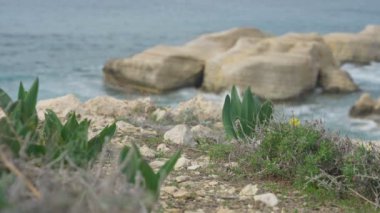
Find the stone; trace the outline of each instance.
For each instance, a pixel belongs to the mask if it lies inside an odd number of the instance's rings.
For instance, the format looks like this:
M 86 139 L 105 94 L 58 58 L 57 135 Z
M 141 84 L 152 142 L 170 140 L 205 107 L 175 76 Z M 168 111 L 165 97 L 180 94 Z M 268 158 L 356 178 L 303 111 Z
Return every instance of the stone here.
M 324 40 L 330 48 L 335 58 L 339 64 L 348 63 L 348 62 L 360 64 L 367 64 L 373 61 L 380 61 L 380 25 L 368 25 L 361 32 L 357 33 L 331 33 L 324 36 Z
M 186 167 L 191 164 L 190 160 L 184 157 L 180 157 L 177 161 L 174 167 L 174 170 L 179 170 Z
M 235 213 L 236 211 L 230 209 L 225 207 L 219 207 L 216 211 L 216 213 Z
M 196 170 L 202 166 L 196 164 L 194 165 L 192 165 L 186 168 L 189 170 Z
M 5 117 L 5 114 L 3 110 L 1 108 L 0 110 L 0 118 Z
M 193 127 L 192 127 L 190 131 L 191 131 L 195 139 L 196 138 L 213 138 L 213 132 L 210 128 L 200 124 L 197 125 Z
M 158 145 L 156 150 L 159 152 L 161 152 L 165 153 L 170 151 L 170 149 L 165 145 L 167 144 L 162 143 Z
M 108 96 L 101 96 L 94 98 L 87 101 L 81 106 L 81 110 L 86 114 L 93 115 L 97 115 L 115 117 L 127 116 L 129 111 L 130 111 L 124 101 Z
M 202 122 L 219 120 L 221 119 L 221 115 L 222 105 L 219 103 L 214 102 L 210 100 L 207 100 L 204 96 L 200 95 L 198 95 L 193 98 L 187 101 L 179 103 L 179 105 L 171 111 L 172 117 L 176 120 L 181 121 L 187 116 L 187 117 L 192 116 L 197 122 L 202 121 Z M 188 115 L 189 113 L 192 115 Z
M 253 198 L 254 194 L 255 196 L 258 191 L 258 188 L 256 184 L 255 185 L 251 184 L 246 185 L 239 193 L 239 197 L 240 196 L 239 198 L 242 200 Z
M 166 187 L 162 187 L 161 190 L 162 191 L 168 194 L 172 194 L 171 195 L 177 191 L 178 189 L 177 187 L 173 186 L 164 186 Z
M 156 121 L 158 122 L 164 120 L 166 118 L 167 114 L 166 110 L 161 109 L 157 108 L 152 114 L 155 120 Z
M 206 90 L 213 91 L 220 91 L 235 85 L 244 89 L 249 86 L 255 94 L 261 97 L 273 100 L 283 100 L 296 98 L 313 89 L 319 85 L 326 91 L 333 87 L 335 91 L 355 91 L 358 87 L 350 88 L 345 88 L 346 84 L 333 84 L 341 81 L 331 81 L 325 82 L 323 78 L 329 78 L 332 72 L 345 72 L 339 69 L 328 47 L 324 42 L 322 37 L 316 34 L 288 34 L 283 36 L 269 38 L 258 40 L 253 40 L 249 38 L 243 38 L 236 43 L 236 45 L 224 53 L 216 56 L 207 61 L 205 69 L 205 78 L 203 86 Z M 346 75 L 340 75 L 341 79 L 353 83 L 351 78 Z M 322 75 L 320 82 L 319 81 L 319 75 Z
M 155 157 L 156 154 L 154 150 L 150 149 L 148 146 L 144 145 L 145 146 L 140 147 L 140 151 L 142 155 L 146 157 L 151 158 Z
M 175 179 L 177 183 L 181 183 L 186 181 L 190 179 L 190 177 L 188 176 L 183 175 L 181 176 L 177 176 Z
M 64 96 L 51 99 L 43 100 L 39 101 L 36 106 L 37 112 L 39 119 L 44 120 L 45 116 L 44 112 L 45 113 L 47 109 L 53 110 L 57 115 L 59 118 L 63 118 L 70 112 L 75 112 L 80 107 L 81 103 L 79 99 L 75 96 L 73 94 L 69 94 Z
M 266 194 L 255 195 L 254 198 L 255 201 L 259 201 L 265 204 L 270 207 L 275 207 L 279 202 L 278 198 L 272 193 L 264 193 Z
M 380 110 L 378 110 L 378 109 L 380 105 L 380 100 L 378 101 L 374 100 L 369 93 L 365 93 L 361 95 L 354 105 L 350 108 L 350 113 L 349 111 L 350 116 L 355 117 L 366 117 L 371 115 L 376 114 L 380 115 Z
M 195 146 L 196 144 L 193 138 L 192 134 L 189 129 L 187 125 L 183 124 L 179 124 L 181 125 L 177 125 L 168 131 L 164 134 L 164 140 L 165 140 L 171 143 L 184 145 L 191 146 Z
M 253 39 L 258 40 L 265 38 L 271 37 L 271 35 L 254 28 L 234 28 L 225 31 L 213 33 L 206 34 L 202 35 L 195 39 L 185 44 L 185 47 L 192 50 L 194 55 L 197 55 L 200 59 L 205 60 L 209 59 L 232 48 L 240 39 L 245 38 L 249 38 Z
M 106 82 L 113 87 L 120 89 L 132 89 L 151 92 L 155 93 L 159 93 L 172 90 L 190 86 L 200 86 L 202 79 L 202 74 L 204 63 L 202 60 L 192 55 L 190 50 L 184 48 L 167 46 L 160 45 L 149 49 L 130 58 L 122 59 L 116 59 L 108 61 L 103 68 L 104 77 Z
M 176 198 L 184 198 L 189 197 L 190 193 L 186 190 L 182 188 L 180 189 L 179 189 L 172 194 L 173 197 Z
M 152 161 L 150 164 L 150 165 L 153 169 L 157 170 L 162 167 L 165 163 L 167 161 L 159 160 L 154 160 L 156 161 Z

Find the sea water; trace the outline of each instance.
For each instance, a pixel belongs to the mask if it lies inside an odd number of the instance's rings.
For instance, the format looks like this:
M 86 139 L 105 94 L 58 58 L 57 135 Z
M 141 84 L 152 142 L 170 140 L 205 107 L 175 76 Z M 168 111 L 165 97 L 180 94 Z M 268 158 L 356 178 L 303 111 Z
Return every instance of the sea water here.
M 324 0 L 286 0 L 282 1 L 274 0 L 190 0 L 111 0 L 107 1 L 93 0 L 67 0 L 63 1 L 41 0 L 0 0 L 0 86 L 15 97 L 20 80 L 29 86 L 37 76 L 40 80 L 40 90 L 39 99 L 51 98 L 72 93 L 84 100 L 101 95 L 110 95 L 121 98 L 135 98 L 143 95 L 121 93 L 110 89 L 104 85 L 102 77 L 102 66 L 109 58 L 127 57 L 158 44 L 174 45 L 183 43 L 201 34 L 229 29 L 235 27 L 255 27 L 278 36 L 288 32 L 316 32 L 322 34 L 333 32 L 358 32 L 368 24 L 380 24 L 380 0 Z M 359 138 L 380 140 L 379 127 L 371 121 L 352 119 L 347 116 L 350 107 L 361 94 L 333 95 L 321 94 L 317 92 L 300 101 L 276 106 L 287 115 L 294 115 L 304 119 L 322 119 L 328 128 Z M 376 97 L 380 97 L 380 63 L 373 63 L 367 66 L 344 65 L 344 69 L 348 71 L 363 90 L 369 92 Z M 174 105 L 180 101 L 188 99 L 201 92 L 194 89 L 186 89 L 152 98 L 160 105 Z M 215 99 L 223 99 L 223 95 L 205 94 Z

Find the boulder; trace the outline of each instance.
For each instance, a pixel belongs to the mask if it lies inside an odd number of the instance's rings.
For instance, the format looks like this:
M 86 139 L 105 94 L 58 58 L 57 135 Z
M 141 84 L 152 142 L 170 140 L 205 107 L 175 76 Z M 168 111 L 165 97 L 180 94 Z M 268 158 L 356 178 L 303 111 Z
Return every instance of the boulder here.
M 75 96 L 73 94 L 69 94 L 64 96 L 51 99 L 43 100 L 39 101 L 36 106 L 37 111 L 39 119 L 44 120 L 45 116 L 44 114 L 47 109 L 53 110 L 57 115 L 58 117 L 63 118 L 70 112 L 75 111 L 77 111 L 81 104 L 80 100 Z
M 181 125 L 177 125 L 168 131 L 164 134 L 164 140 L 165 140 L 171 143 L 185 145 L 192 146 L 196 145 L 192 134 L 188 126 L 184 124 L 179 124 Z
M 373 61 L 380 61 L 380 25 L 367 25 L 364 30 L 358 33 L 333 33 L 325 35 L 324 38 L 327 44 L 330 48 L 334 56 L 337 61 L 337 63 L 342 64 L 348 62 L 362 64 L 367 64 Z
M 194 55 L 204 60 L 206 60 L 226 51 L 233 47 L 240 39 L 247 38 L 259 40 L 266 38 L 271 37 L 271 35 L 254 28 L 235 28 L 220 32 L 206 34 L 202 35 L 195 39 L 185 44 L 184 48 L 191 49 Z
M 372 98 L 369 93 L 365 93 L 360 96 L 360 97 L 356 102 L 351 108 L 349 114 L 353 117 L 363 118 L 367 117 L 380 116 L 380 100 L 377 101 Z
M 149 92 L 158 93 L 176 89 L 189 86 L 200 86 L 202 81 L 204 61 L 195 57 L 186 49 L 178 47 L 162 46 L 156 46 L 130 58 L 124 59 L 117 59 L 108 61 L 104 67 L 103 70 L 105 81 L 112 86 L 118 88 L 126 89 L 130 88 Z
M 333 58 L 332 54 L 324 42 L 322 37 L 316 34 L 294 34 L 294 33 L 278 37 L 263 39 L 245 38 L 241 38 L 230 50 L 207 61 L 205 70 L 204 89 L 214 91 L 220 91 L 233 85 L 237 85 L 241 87 L 251 87 L 254 93 L 260 96 L 274 100 L 282 100 L 295 98 L 310 90 L 314 89 L 317 85 L 321 85 L 326 91 L 341 91 L 348 92 L 357 90 L 357 86 L 352 81 L 348 74 L 338 68 Z M 338 76 L 340 80 L 335 80 L 333 76 Z
M 103 69 L 105 81 L 110 85 L 116 88 L 123 89 L 129 88 L 151 92 L 159 93 L 185 87 L 200 87 L 202 83 L 205 60 L 227 50 L 233 46 L 239 38 L 246 37 L 264 38 L 270 35 L 253 28 L 238 28 L 222 32 L 203 35 L 188 43 L 183 46 L 166 46 L 160 45 L 147 50 L 130 58 L 122 59 L 116 59 L 108 61 Z

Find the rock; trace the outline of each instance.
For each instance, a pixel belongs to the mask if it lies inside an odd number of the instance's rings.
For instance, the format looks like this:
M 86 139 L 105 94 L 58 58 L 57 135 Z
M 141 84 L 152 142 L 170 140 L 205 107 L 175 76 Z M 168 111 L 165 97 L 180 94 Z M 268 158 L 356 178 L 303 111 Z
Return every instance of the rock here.
M 4 117 L 5 115 L 4 111 L 1 109 L 0 110 L 0 118 Z
M 36 106 L 37 111 L 39 119 L 44 120 L 45 116 L 44 114 L 47 109 L 53 110 L 57 115 L 60 118 L 64 118 L 69 112 L 76 111 L 81 104 L 79 99 L 75 96 L 73 94 L 69 94 L 64 96 L 56 98 L 39 101 Z
M 177 187 L 173 186 L 164 186 L 166 187 L 162 187 L 161 190 L 166 193 L 168 194 L 172 194 L 171 195 L 177 191 L 179 189 Z
M 333 69 L 329 70 L 329 69 L 324 70 L 326 71 L 321 71 L 320 76 L 320 81 L 319 83 L 323 88 L 325 92 L 334 93 L 347 93 L 351 92 L 356 91 L 359 89 L 358 87 L 353 81 L 351 77 L 346 71 Z
M 237 212 L 228 208 L 223 207 L 219 207 L 216 211 L 216 213 L 234 213 Z
M 200 124 L 196 125 L 197 126 L 192 127 L 190 131 L 191 131 L 195 139 L 196 138 L 214 138 L 214 136 L 212 130 L 210 128 Z
M 196 144 L 193 138 L 192 134 L 189 129 L 187 125 L 181 124 L 179 125 L 177 125 L 168 131 L 164 134 L 164 140 L 168 141 L 175 144 L 187 145 L 188 146 L 195 146 Z
M 203 61 L 192 55 L 190 50 L 180 47 L 160 46 L 156 46 L 132 57 L 133 58 L 111 60 L 107 62 L 103 69 L 105 80 L 108 84 L 120 89 L 128 89 L 130 88 L 145 91 L 157 93 L 168 91 L 184 87 L 193 86 L 199 86 L 202 81 L 202 73 L 204 65 Z
M 167 161 L 160 160 L 156 160 L 152 162 L 151 161 L 150 165 L 153 169 L 157 170 L 162 167 L 165 163 Z
M 251 184 L 246 185 L 240 192 L 239 195 L 241 200 L 249 199 L 253 197 L 258 192 L 258 188 L 256 184 L 255 185 Z
M 270 207 L 275 207 L 279 202 L 278 198 L 272 193 L 264 193 L 266 194 L 256 195 L 254 196 L 254 200 L 257 201 L 263 202 L 265 204 Z
M 364 30 L 358 33 L 333 33 L 325 35 L 324 38 L 326 42 L 330 48 L 335 58 L 339 64 L 347 63 L 348 62 L 362 64 L 367 64 L 372 61 L 380 61 L 380 25 L 367 25 Z
M 154 118 L 154 120 L 158 122 L 164 120 L 166 118 L 167 114 L 166 110 L 161 109 L 157 108 L 152 114 L 152 115 Z
M 225 31 L 207 34 L 202 35 L 195 39 L 185 44 L 185 47 L 192 50 L 194 54 L 201 58 L 201 59 L 206 60 L 217 55 L 226 51 L 233 47 L 237 41 L 243 38 L 249 38 L 258 40 L 272 36 L 266 33 L 254 28 L 234 28 Z
M 175 179 L 177 183 L 181 183 L 186 181 L 190 179 L 190 178 L 191 177 L 187 176 L 181 175 L 183 176 L 177 176 Z
M 178 170 L 186 167 L 191 164 L 190 160 L 184 157 L 180 157 L 177 161 L 174 167 L 175 170 Z
M 151 158 L 155 157 L 155 151 L 149 148 L 149 147 L 145 145 L 141 147 L 140 146 L 140 151 L 142 155 L 146 157 Z
M 298 97 L 320 85 L 327 91 L 332 87 L 336 91 L 354 91 L 358 88 L 344 87 L 347 85 L 352 86 L 352 80 L 348 75 L 339 75 L 342 81 L 350 82 L 345 84 L 338 81 L 328 80 L 336 75 L 331 77 L 331 73 L 344 73 L 337 66 L 331 52 L 328 47 L 324 42 L 322 37 L 316 34 L 288 34 L 283 36 L 258 40 L 253 40 L 249 38 L 243 38 L 236 43 L 236 45 L 226 52 L 215 57 L 207 61 L 205 71 L 204 89 L 212 91 L 220 91 L 234 85 L 244 88 L 251 87 L 252 91 L 259 96 L 275 100 L 284 100 Z M 321 78 L 320 83 L 318 78 L 320 75 Z
M 221 118 L 221 114 L 222 106 L 219 104 L 208 100 L 207 101 L 205 97 L 201 95 L 198 95 L 193 98 L 185 102 L 181 102 L 175 109 L 171 111 L 172 116 L 174 120 L 181 121 L 188 121 L 195 120 L 197 123 L 200 122 L 220 120 Z
M 81 109 L 85 114 L 94 115 L 108 116 L 115 117 L 126 116 L 130 110 L 128 108 L 124 101 L 108 96 L 101 96 L 89 100 L 87 101 L 82 105 Z
M 180 189 L 179 189 L 172 194 L 173 197 L 176 198 L 185 198 L 189 197 L 190 193 L 186 190 L 182 188 Z
M 165 145 L 167 144 L 162 144 L 164 143 L 160 144 L 157 146 L 157 150 L 158 152 L 162 152 L 165 153 L 170 151 L 170 149 Z
M 206 212 L 202 209 L 198 209 L 194 211 L 192 210 L 187 210 L 183 212 L 185 213 L 204 213 Z
M 356 102 L 351 108 L 349 114 L 353 117 L 366 117 L 371 115 L 376 114 L 380 115 L 380 100 L 378 101 L 374 100 L 370 95 L 369 93 L 365 93 L 360 96 L 360 97 Z

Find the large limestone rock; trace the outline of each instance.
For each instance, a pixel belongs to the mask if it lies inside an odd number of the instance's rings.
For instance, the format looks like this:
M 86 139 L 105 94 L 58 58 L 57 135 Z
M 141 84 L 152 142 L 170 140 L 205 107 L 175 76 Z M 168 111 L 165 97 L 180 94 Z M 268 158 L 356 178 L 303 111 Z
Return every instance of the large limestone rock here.
M 103 71 L 106 83 L 118 88 L 129 88 L 152 92 L 162 92 L 176 89 L 188 86 L 199 86 L 202 81 L 202 73 L 204 65 L 203 61 L 193 56 L 190 51 L 179 47 L 160 46 L 156 46 L 132 57 L 131 58 L 111 60 L 104 66 Z
M 332 54 L 324 42 L 322 37 L 316 34 L 288 34 L 284 36 L 264 39 L 246 38 L 241 38 L 230 50 L 207 61 L 205 72 L 204 86 L 207 90 L 216 91 L 222 90 L 233 85 L 237 85 L 241 87 L 250 87 L 257 95 L 274 100 L 283 100 L 297 97 L 319 85 L 320 85 L 327 91 L 331 91 L 348 92 L 357 90 L 357 86 L 352 81 L 348 74 L 338 68 L 333 58 Z M 333 77 L 339 76 L 338 80 Z
M 185 49 L 191 49 L 194 54 L 201 59 L 206 60 L 226 51 L 233 47 L 239 40 L 244 38 L 248 38 L 256 40 L 260 40 L 266 38 L 271 37 L 271 35 L 254 28 L 235 28 L 220 32 L 206 34 L 202 35 L 195 39 L 185 44 Z
M 380 98 L 379 100 L 375 100 L 371 97 L 369 93 L 365 93 L 360 96 L 360 97 L 356 102 L 351 108 L 349 113 L 351 117 L 365 118 L 369 118 L 375 120 L 379 122 L 380 120 Z
M 324 38 L 326 42 L 331 49 L 335 58 L 339 64 L 344 64 L 342 63 L 349 62 L 362 64 L 366 64 L 372 61 L 380 61 L 380 25 L 368 25 L 364 30 L 358 33 L 333 33 L 325 35 Z
M 251 28 L 239 28 L 217 33 L 207 34 L 199 37 L 183 46 L 174 47 L 168 46 L 157 46 L 147 50 L 130 58 L 124 59 L 117 59 L 108 61 L 103 69 L 105 81 L 112 86 L 118 88 L 130 88 L 152 92 L 163 92 L 189 86 L 201 86 L 203 77 L 204 61 L 231 48 L 239 38 L 248 37 L 262 38 L 270 36 L 258 30 Z

